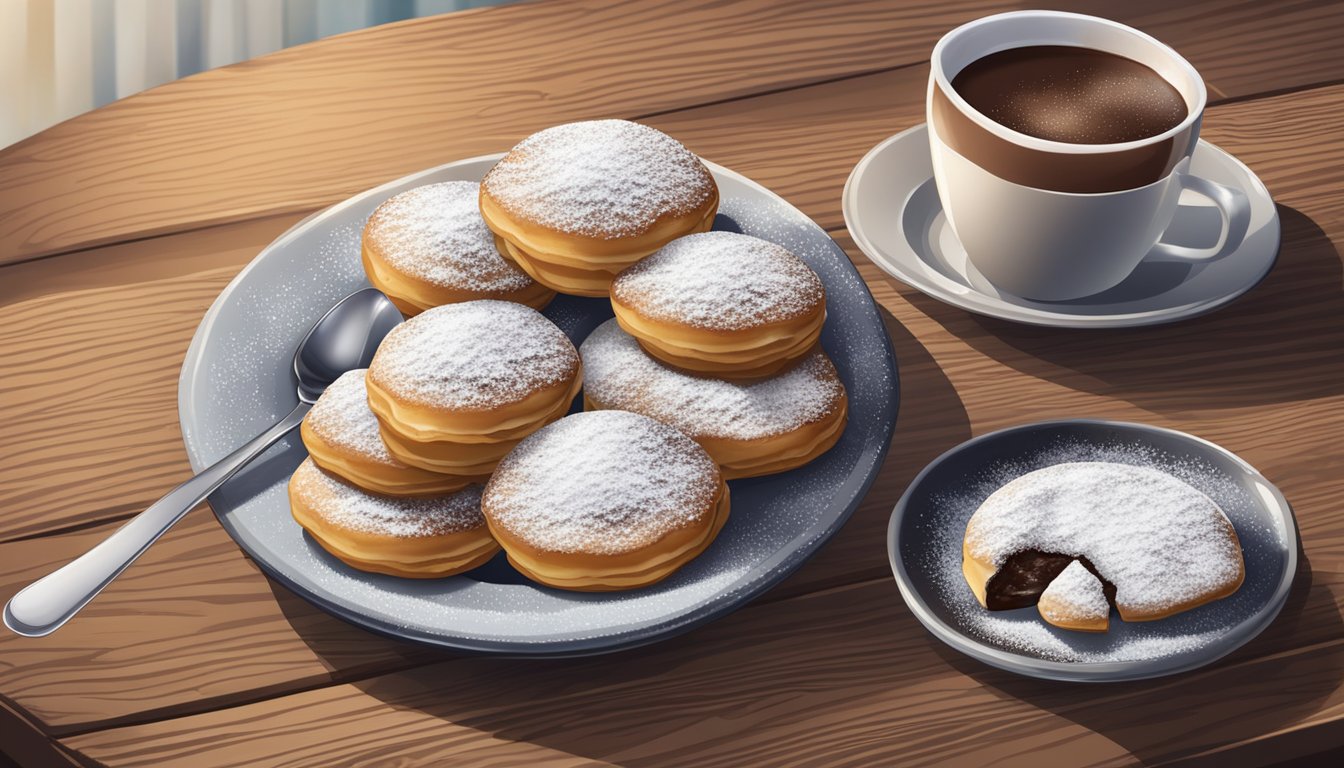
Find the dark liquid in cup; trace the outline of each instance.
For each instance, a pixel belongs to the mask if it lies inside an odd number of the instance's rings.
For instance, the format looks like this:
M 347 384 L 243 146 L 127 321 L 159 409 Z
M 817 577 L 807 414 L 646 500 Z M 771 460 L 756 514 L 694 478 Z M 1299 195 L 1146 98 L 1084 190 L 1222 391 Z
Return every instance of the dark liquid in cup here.
M 1065 46 L 1030 46 L 999 51 L 972 62 L 952 79 L 953 89 L 978 111 L 1012 130 L 1042 139 L 1079 144 L 1106 144 L 1139 140 L 1165 132 L 1182 122 L 1187 116 L 1186 102 L 1174 86 L 1148 66 L 1118 55 L 1090 49 Z

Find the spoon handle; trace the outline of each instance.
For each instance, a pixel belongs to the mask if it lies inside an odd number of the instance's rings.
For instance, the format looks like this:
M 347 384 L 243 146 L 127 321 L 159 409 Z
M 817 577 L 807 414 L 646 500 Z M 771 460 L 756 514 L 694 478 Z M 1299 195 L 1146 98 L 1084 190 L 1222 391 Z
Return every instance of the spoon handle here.
M 50 634 L 69 620 L 187 513 L 249 462 L 301 423 L 312 404 L 300 402 L 298 406 L 266 431 L 189 480 L 178 486 L 83 555 L 25 588 L 13 597 L 4 608 L 3 623 L 17 634 L 34 637 Z

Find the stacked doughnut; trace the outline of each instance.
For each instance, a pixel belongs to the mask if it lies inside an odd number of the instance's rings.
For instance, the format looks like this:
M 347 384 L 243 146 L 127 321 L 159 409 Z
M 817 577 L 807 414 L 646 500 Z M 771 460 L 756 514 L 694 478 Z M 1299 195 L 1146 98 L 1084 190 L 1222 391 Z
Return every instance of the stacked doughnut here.
M 366 222 L 361 239 L 362 264 L 372 285 L 387 295 L 404 315 L 411 316 L 440 305 L 482 299 L 497 299 L 522 303 L 539 310 L 554 298 L 556 292 L 536 282 L 501 255 L 479 209 L 480 184 L 463 181 L 452 181 L 417 187 L 392 197 L 378 207 Z
M 654 128 L 623 120 L 599 120 L 560 125 L 535 133 L 514 147 L 484 176 L 480 192 L 480 213 L 496 236 L 499 250 L 540 283 L 564 294 L 605 297 L 616 273 L 680 236 L 711 229 L 719 201 L 717 186 L 704 163 L 679 142 Z
M 392 331 L 378 348 L 369 369 L 348 372 L 327 388 L 302 425 L 301 434 L 310 455 L 290 481 L 292 515 L 322 547 L 350 565 L 363 570 L 409 577 L 440 577 L 469 570 L 488 560 L 499 548 L 488 529 L 480 509 L 481 486 L 500 459 L 522 439 L 565 413 L 581 385 L 579 357 L 564 333 L 530 307 L 511 302 L 484 300 L 439 306 L 420 313 Z
M 719 468 L 702 447 L 676 429 L 647 417 L 621 410 L 573 414 L 529 436 L 502 462 L 486 488 L 481 504 L 490 529 L 516 568 L 531 579 L 550 586 L 581 591 L 610 591 L 642 587 L 661 581 L 704 551 L 718 535 L 729 514 L 729 492 Z
M 779 245 L 747 235 L 728 232 L 710 232 L 682 237 L 621 272 L 611 284 L 611 301 L 616 317 L 596 330 L 580 347 L 586 370 L 585 407 L 590 410 L 622 409 L 644 414 L 677 427 L 705 447 L 729 479 L 777 473 L 805 465 L 836 445 L 847 423 L 848 399 L 834 366 L 818 344 L 825 317 L 825 291 L 820 279 L 800 258 Z
M 847 397 L 833 364 L 821 349 L 812 350 L 805 359 L 775 376 L 755 381 L 736 381 L 689 374 L 665 364 L 650 355 L 613 318 L 594 331 L 579 348 L 585 365 L 584 407 L 588 410 L 619 409 L 640 413 L 670 424 L 701 444 L 717 462 L 728 479 L 765 475 L 792 469 L 812 461 L 833 446 L 846 426 Z
M 398 326 L 383 341 L 373 359 L 367 376 L 368 404 L 379 420 L 381 437 L 392 456 L 411 466 L 472 482 L 486 480 L 500 460 L 524 437 L 564 415 L 582 384 L 578 352 L 562 331 L 539 313 L 523 305 L 504 301 L 485 300 L 440 306 L 427 311 Z
M 309 454 L 290 480 L 289 493 L 293 517 L 319 545 L 339 559 L 360 570 L 412 578 L 433 578 L 459 573 L 482 564 L 499 550 L 489 533 L 480 510 L 481 486 L 408 465 L 391 455 L 381 439 L 379 423 L 367 403 L 365 369 L 347 372 L 328 387 L 301 425 L 301 435 Z

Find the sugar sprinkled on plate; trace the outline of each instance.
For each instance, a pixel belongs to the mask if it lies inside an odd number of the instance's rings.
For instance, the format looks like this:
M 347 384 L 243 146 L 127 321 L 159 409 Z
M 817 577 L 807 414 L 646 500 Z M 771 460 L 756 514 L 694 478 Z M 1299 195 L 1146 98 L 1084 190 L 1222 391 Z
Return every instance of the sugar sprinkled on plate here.
M 1030 471 L 1063 463 L 1103 461 L 1157 469 L 1175 477 L 1212 498 L 1235 521 L 1234 511 L 1252 506 L 1242 490 L 1231 484 L 1209 464 L 1186 457 L 1178 457 L 1144 446 L 1113 444 L 1101 445 L 1068 440 L 1058 442 L 1016 462 L 1000 461 L 965 479 L 961 492 L 936 496 L 930 506 L 919 513 L 919 525 L 930 532 L 931 545 L 912 560 L 930 574 L 935 599 L 943 603 L 949 621 L 958 630 L 1001 649 L 1050 661 L 1084 663 L 1144 661 L 1189 652 L 1218 640 L 1243 618 L 1241 604 L 1263 599 L 1245 584 L 1237 594 L 1208 605 L 1156 622 L 1112 622 L 1110 633 L 1097 634 L 1075 632 L 1045 625 L 1035 607 L 1009 611 L 987 611 L 977 602 L 962 573 L 962 539 L 968 519 L 992 492 Z M 1258 553 L 1254 549 L 1258 538 L 1239 528 L 1249 573 Z

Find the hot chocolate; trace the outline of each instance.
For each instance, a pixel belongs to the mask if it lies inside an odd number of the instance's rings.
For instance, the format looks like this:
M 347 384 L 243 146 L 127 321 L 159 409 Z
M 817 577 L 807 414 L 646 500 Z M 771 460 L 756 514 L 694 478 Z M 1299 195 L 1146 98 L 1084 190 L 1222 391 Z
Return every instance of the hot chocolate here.
M 1187 104 L 1175 87 L 1150 67 L 1116 54 L 1080 47 L 1044 45 L 1012 48 L 987 55 L 965 66 L 952 80 L 953 89 L 975 109 L 1009 129 L 1041 139 L 1078 144 L 1105 144 L 1135 141 L 1155 136 L 1180 124 L 1187 116 Z

